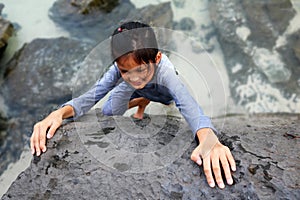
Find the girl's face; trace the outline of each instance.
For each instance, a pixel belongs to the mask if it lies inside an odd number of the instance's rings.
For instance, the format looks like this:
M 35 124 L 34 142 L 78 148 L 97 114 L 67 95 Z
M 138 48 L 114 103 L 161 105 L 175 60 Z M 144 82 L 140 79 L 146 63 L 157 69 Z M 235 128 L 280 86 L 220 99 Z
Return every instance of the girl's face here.
M 150 81 L 153 77 L 155 72 L 155 63 L 151 63 L 145 64 L 147 63 L 138 64 L 134 59 L 132 54 L 128 54 L 119 58 L 117 62 L 117 65 L 121 74 L 122 78 L 133 87 L 136 89 L 140 89 L 144 88 L 146 84 L 150 82 Z M 161 58 L 161 53 L 159 52 L 156 58 L 156 63 L 158 64 Z

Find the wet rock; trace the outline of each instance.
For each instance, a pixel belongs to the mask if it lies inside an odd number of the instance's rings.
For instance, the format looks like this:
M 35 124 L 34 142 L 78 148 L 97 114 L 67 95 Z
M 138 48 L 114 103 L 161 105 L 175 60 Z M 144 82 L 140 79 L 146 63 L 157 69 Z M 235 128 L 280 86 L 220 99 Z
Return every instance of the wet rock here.
M 55 108 L 71 98 L 73 94 L 72 90 L 74 85 L 72 84 L 71 80 L 76 74 L 81 63 L 91 48 L 89 44 L 66 38 L 57 38 L 55 39 L 38 39 L 34 40 L 30 43 L 23 46 L 6 65 L 6 69 L 5 78 L 1 84 L 0 93 L 1 99 L 1 106 L 6 108 L 10 112 L 5 112 L 4 119 L 9 119 L 9 124 L 4 121 L 3 124 L 5 131 L 1 139 L 0 154 L 1 152 L 0 165 L 0 175 L 8 164 L 18 159 L 25 143 L 27 143 L 32 132 L 32 124 L 42 119 Z
M 173 14 L 170 1 L 165 3 L 163 3 L 156 5 L 150 5 L 137 9 L 131 10 L 131 11 L 127 17 L 127 20 L 137 20 L 145 22 L 149 24 L 154 27 L 158 27 L 171 28 L 173 24 Z
M 0 58 L 5 50 L 8 42 L 8 39 L 12 36 L 14 29 L 12 23 L 7 20 L 5 20 L 1 15 L 0 18 Z M 2 10 L 4 7 L 4 5 L 0 3 L 0 16 L 2 11 Z
M 258 48 L 254 50 L 253 55 L 253 60 L 259 70 L 265 74 L 270 82 L 273 83 L 288 82 L 291 76 L 291 72 L 285 65 L 282 61 L 280 56 L 277 52 L 273 53 L 266 49 L 262 48 Z
M 184 8 L 185 4 L 185 1 L 183 0 L 175 0 L 173 1 L 175 6 L 178 8 Z
M 291 19 L 295 16 L 296 13 L 290 0 L 278 1 L 265 1 L 261 2 L 253 1 L 241 1 L 237 0 L 233 1 L 226 0 L 220 1 L 215 0 L 209 2 L 210 15 L 217 32 L 217 37 L 223 52 L 226 66 L 230 81 L 230 90 L 236 104 L 243 106 L 247 111 L 254 112 L 299 112 L 299 108 L 298 104 L 300 97 L 299 77 L 300 72 L 298 67 L 300 63 L 297 59 L 297 36 L 291 37 L 285 35 Z M 277 39 L 281 37 L 286 38 L 288 44 L 279 44 Z M 263 103 L 270 102 L 270 98 L 272 103 Z
M 164 27 L 171 28 L 173 15 L 170 3 L 164 3 L 157 5 L 151 5 L 138 9 L 128 0 L 120 0 L 118 6 L 113 9 L 108 13 L 100 10 L 95 10 L 91 13 L 86 14 L 84 15 L 79 12 L 79 8 L 72 5 L 69 1 L 63 0 L 59 0 L 55 2 L 50 10 L 49 15 L 52 20 L 60 26 L 65 29 L 69 32 L 71 36 L 79 39 L 89 41 L 93 43 L 97 43 L 106 39 L 110 36 L 116 27 L 122 22 L 132 20 L 139 20 L 150 24 L 154 26 Z
M 77 71 L 81 63 L 91 48 L 90 45 L 75 40 L 64 38 L 58 38 L 56 39 L 34 39 L 31 43 L 23 45 L 22 49 L 17 52 L 7 65 L 7 70 L 5 74 L 5 79 L 2 84 L 1 93 L 11 111 L 16 112 L 25 109 L 29 112 L 35 112 L 35 110 L 44 107 L 41 105 L 56 105 L 61 103 L 72 97 L 72 84 L 70 81 Z
M 181 19 L 178 25 L 178 29 L 177 27 L 174 28 L 181 30 L 187 31 L 191 31 L 191 30 L 195 29 L 195 21 L 194 23 L 193 19 L 186 17 L 185 17 Z
M 231 116 L 215 119 L 214 122 L 221 132 L 220 140 L 231 149 L 237 164 L 237 171 L 233 173 L 234 185 L 228 186 L 224 189 L 210 188 L 207 183 L 202 169 L 190 160 L 190 154 L 197 144 L 192 141 L 191 132 L 184 121 L 177 117 L 168 116 L 149 116 L 151 121 L 147 126 L 143 127 L 136 125 L 128 117 L 105 117 L 97 115 L 98 109 L 86 115 L 78 121 L 67 124 L 61 127 L 53 138 L 47 142 L 48 151 L 42 155 L 39 161 L 33 160 L 29 168 L 19 175 L 2 199 L 29 199 L 33 198 L 68 199 L 78 198 L 95 199 L 221 199 L 300 199 L 298 165 L 300 161 L 298 155 L 300 149 L 299 138 L 288 138 L 283 135 L 288 131 L 299 130 L 300 115 L 271 115 Z M 181 151 L 162 165 L 155 162 L 148 162 L 145 156 L 151 152 L 159 153 L 164 147 L 175 150 L 178 146 L 174 141 L 183 135 L 191 140 L 185 140 L 182 145 L 186 147 Z M 110 141 L 110 145 L 105 147 L 98 147 L 96 142 Z M 141 148 L 140 144 L 141 140 L 148 141 L 150 146 Z M 160 137 L 168 137 L 163 139 L 169 142 L 161 146 L 158 142 Z M 95 144 L 84 144 L 88 140 L 92 140 Z M 146 167 L 143 163 L 151 165 L 152 169 Z M 131 160 L 134 151 L 136 160 Z M 141 172 L 132 169 L 145 169 Z M 161 162 L 165 160 L 162 153 Z M 131 122 L 131 129 L 127 128 Z M 118 157 L 118 152 L 123 155 Z
M 287 45 L 286 46 L 286 47 L 290 46 L 291 48 L 291 52 L 289 52 L 290 57 L 293 56 L 299 63 L 300 61 L 300 30 L 299 30 L 295 32 L 289 36 L 288 41 L 289 41 Z M 285 48 L 281 49 L 284 50 L 284 49 Z
M 83 0 L 85 1 L 79 0 L 73 0 L 69 3 L 73 6 L 78 8 L 79 9 L 79 13 L 84 14 L 88 14 L 96 10 L 102 10 L 106 12 L 110 12 L 111 11 L 118 5 L 119 1 L 120 0 Z

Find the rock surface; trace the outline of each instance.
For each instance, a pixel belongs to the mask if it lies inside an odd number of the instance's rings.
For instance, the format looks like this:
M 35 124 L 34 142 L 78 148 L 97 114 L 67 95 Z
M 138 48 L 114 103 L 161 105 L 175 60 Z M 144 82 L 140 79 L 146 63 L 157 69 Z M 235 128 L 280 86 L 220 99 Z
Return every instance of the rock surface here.
M 54 138 L 47 142 L 48 151 L 39 158 L 33 158 L 31 166 L 19 175 L 2 199 L 133 199 L 300 199 L 299 146 L 300 115 L 282 115 L 229 116 L 213 120 L 215 125 L 221 132 L 220 140 L 231 149 L 237 163 L 237 170 L 234 174 L 234 185 L 221 189 L 208 187 L 202 169 L 197 166 L 189 159 L 190 155 L 196 144 L 188 139 L 178 145 L 188 145 L 178 152 L 179 146 L 172 142 L 182 136 L 191 139 L 191 133 L 183 120 L 176 117 L 156 116 L 150 116 L 147 122 L 133 122 L 130 118 L 122 117 L 103 117 L 91 112 L 77 122 L 69 123 L 60 128 Z M 147 159 L 143 160 L 146 154 L 153 152 L 164 161 L 164 155 L 159 153 L 165 145 L 172 153 L 175 149 L 177 153 L 163 164 L 156 162 L 150 163 L 154 170 L 145 167 L 142 163 L 147 163 Z M 125 152 L 123 159 L 112 152 L 113 148 L 120 152 Z M 135 166 L 143 166 L 145 171 L 133 170 Z M 132 153 L 136 153 L 136 159 L 131 160 Z M 106 157 L 101 155 L 106 153 Z
M 70 1 L 58 1 L 53 5 L 52 12 L 56 12 L 56 17 L 62 19 L 64 23 L 75 23 L 77 26 L 66 27 L 72 34 L 83 33 L 84 37 L 77 39 L 60 38 L 52 39 L 35 39 L 30 43 L 23 46 L 5 66 L 4 79 L 1 83 L 0 93 L 1 97 L 0 101 L 9 111 L 9 115 L 4 112 L 0 112 L 0 153 L 4 155 L 0 159 L 0 175 L 9 163 L 17 159 L 22 149 L 20 149 L 31 134 L 33 124 L 44 117 L 55 108 L 73 97 L 80 95 L 90 87 L 102 75 L 108 64 L 107 60 L 100 61 L 96 54 L 89 57 L 83 62 L 86 57 L 98 40 L 108 38 L 112 31 L 125 16 L 130 17 L 137 20 L 143 18 L 146 20 L 152 20 L 155 15 L 157 16 L 157 24 L 164 26 L 172 25 L 172 12 L 169 3 L 163 4 L 156 6 L 149 6 L 139 10 L 135 9 L 130 2 L 125 1 L 119 5 L 121 8 L 116 9 L 109 13 L 103 12 L 96 10 L 85 15 L 78 13 L 78 8 L 70 5 Z M 106 49 L 100 58 L 109 58 L 110 49 Z M 161 8 L 165 11 L 158 15 L 157 8 Z M 93 36 L 84 33 L 96 34 Z M 103 47 L 108 48 L 109 44 Z M 109 24 L 110 29 L 106 29 Z
M 102 75 L 108 64 L 107 59 L 100 62 L 99 58 L 110 58 L 110 49 L 103 49 L 103 55 L 100 56 L 95 54 L 83 61 L 97 43 L 96 41 L 107 39 L 122 19 L 131 17 L 136 20 L 141 19 L 152 21 L 159 25 L 168 27 L 172 22 L 172 11 L 169 3 L 137 9 L 128 1 L 120 1 L 118 8 L 109 13 L 97 10 L 84 15 L 77 11 L 79 8 L 71 5 L 71 1 L 57 1 L 53 6 L 51 10 L 51 17 L 69 31 L 71 35 L 80 37 L 76 39 L 65 38 L 45 39 L 36 39 L 22 47 L 5 66 L 4 80 L 0 80 L 1 85 L 0 92 L 0 103 L 6 106 L 10 113 L 0 112 L 0 175 L 8 164 L 18 159 L 24 145 L 28 141 L 32 131 L 32 125 L 36 122 L 42 119 L 49 113 L 58 106 L 70 99 L 81 94 L 89 88 Z M 94 6 L 87 3 L 93 1 L 81 1 L 83 6 Z M 158 13 L 158 9 L 162 9 L 163 12 Z
M 151 5 L 138 9 L 128 0 L 120 0 L 118 6 L 109 13 L 99 10 L 95 10 L 91 13 L 86 14 L 84 15 L 79 12 L 80 8 L 73 6 L 71 2 L 67 0 L 57 0 L 53 5 L 49 13 L 50 18 L 60 26 L 65 29 L 69 32 L 71 36 L 77 38 L 81 40 L 85 40 L 93 43 L 97 43 L 106 39 L 111 35 L 118 25 L 125 21 L 133 20 L 138 21 L 142 21 L 150 24 L 153 26 L 157 26 L 162 27 L 171 28 L 172 26 L 173 15 L 170 3 L 163 3 L 156 5 Z
M 118 5 L 119 1 L 119 0 L 81 0 L 73 0 L 69 3 L 73 6 L 78 8 L 79 9 L 79 13 L 84 14 L 88 14 L 94 11 L 101 10 L 106 12 L 110 12 L 111 11 Z
M 7 65 L 6 75 L 1 85 L 0 92 L 1 97 L 0 102 L 4 104 L 8 108 L 9 112 L 0 120 L 8 118 L 8 122 L 4 121 L 3 126 L 6 130 L 0 137 L 0 175 L 9 163 L 18 159 L 23 147 L 31 134 L 32 128 L 32 124 L 40 120 L 55 108 L 71 98 L 73 86 L 71 80 L 76 74 L 81 63 L 90 50 L 92 46 L 86 43 L 71 39 L 63 38 L 57 38 L 55 39 L 37 39 L 28 44 L 25 44 L 14 56 Z
M 7 103 L 11 111 L 16 112 L 25 109 L 29 112 L 34 112 L 41 107 L 41 104 L 48 104 L 57 105 L 58 102 L 63 102 L 72 97 L 72 84 L 70 81 L 78 70 L 82 61 L 92 48 L 91 45 L 76 40 L 65 38 L 57 38 L 53 39 L 36 39 L 22 47 L 7 65 L 7 69 L 5 75 L 5 79 L 2 85 L 1 92 Z
M 1 57 L 6 48 L 8 41 L 8 39 L 12 36 L 13 32 L 14 29 L 12 24 L 9 21 L 5 20 L 1 15 L 0 18 L 0 57 Z M 0 3 L 0 16 L 2 11 L 2 10 L 4 7 L 4 5 Z

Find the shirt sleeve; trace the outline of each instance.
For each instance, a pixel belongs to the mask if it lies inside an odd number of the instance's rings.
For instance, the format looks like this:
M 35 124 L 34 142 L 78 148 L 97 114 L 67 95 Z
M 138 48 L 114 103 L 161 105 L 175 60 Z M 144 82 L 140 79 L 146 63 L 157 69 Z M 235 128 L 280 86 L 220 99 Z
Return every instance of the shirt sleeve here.
M 103 76 L 103 77 L 96 82 L 92 87 L 92 88 L 85 93 L 80 96 L 69 101 L 63 104 L 62 107 L 68 105 L 72 106 L 74 110 L 75 114 L 72 119 L 75 119 L 81 116 L 87 112 L 100 100 L 111 90 L 116 86 L 121 76 L 119 71 L 115 65 L 112 65 L 109 69 Z
M 161 80 L 163 85 L 168 89 L 174 100 L 177 107 L 189 125 L 195 137 L 196 132 L 200 129 L 203 128 L 210 128 L 217 134 L 218 134 L 217 130 L 212 126 L 211 120 L 208 116 L 204 115 L 203 111 L 199 105 L 182 82 L 181 81 L 172 68 L 168 67 L 166 67 L 161 76 Z

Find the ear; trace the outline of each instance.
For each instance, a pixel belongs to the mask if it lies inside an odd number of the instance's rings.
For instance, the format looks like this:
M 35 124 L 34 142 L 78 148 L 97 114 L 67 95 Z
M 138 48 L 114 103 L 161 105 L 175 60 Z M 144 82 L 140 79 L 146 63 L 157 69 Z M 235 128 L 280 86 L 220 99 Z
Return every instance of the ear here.
M 156 60 L 156 64 L 160 64 L 159 63 L 162 57 L 162 54 L 159 50 L 158 52 L 155 59 L 156 59 L 155 62 Z

